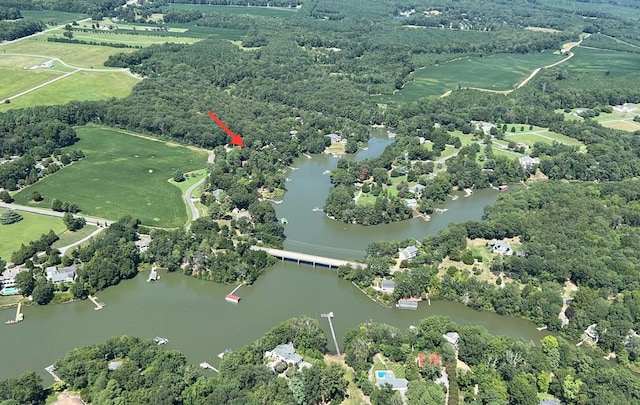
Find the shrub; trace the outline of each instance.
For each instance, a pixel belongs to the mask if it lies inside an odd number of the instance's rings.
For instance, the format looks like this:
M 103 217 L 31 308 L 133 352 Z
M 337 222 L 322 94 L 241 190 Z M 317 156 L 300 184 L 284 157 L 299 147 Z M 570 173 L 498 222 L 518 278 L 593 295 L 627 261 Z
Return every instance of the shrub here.
M 0 215 L 0 223 L 3 225 L 7 225 L 19 222 L 23 219 L 22 215 L 13 210 L 7 210 Z

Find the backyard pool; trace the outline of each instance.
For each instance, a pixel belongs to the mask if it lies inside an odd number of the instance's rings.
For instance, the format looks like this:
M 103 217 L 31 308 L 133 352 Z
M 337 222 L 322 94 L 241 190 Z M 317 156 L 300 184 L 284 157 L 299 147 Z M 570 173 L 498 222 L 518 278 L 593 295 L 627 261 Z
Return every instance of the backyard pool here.
M 388 375 L 389 371 L 387 370 L 379 370 L 375 372 L 377 373 L 376 374 L 377 378 L 382 379 L 386 377 Z
M 12 295 L 17 294 L 19 293 L 19 289 L 15 287 L 6 287 L 1 290 L 0 289 L 0 294 L 5 295 Z

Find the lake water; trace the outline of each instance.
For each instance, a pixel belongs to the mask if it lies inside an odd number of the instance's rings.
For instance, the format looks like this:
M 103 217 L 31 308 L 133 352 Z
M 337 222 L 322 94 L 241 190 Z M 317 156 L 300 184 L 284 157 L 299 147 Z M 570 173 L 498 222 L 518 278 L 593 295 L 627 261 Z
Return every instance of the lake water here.
M 383 307 L 372 301 L 347 281 L 338 279 L 333 270 L 289 263 L 278 263 L 250 287 L 242 287 L 236 294 L 243 298 L 239 304 L 227 303 L 224 298 L 234 287 L 199 280 L 179 274 L 161 273 L 161 279 L 155 283 L 147 283 L 145 274 L 96 294 L 107 306 L 98 312 L 89 301 L 39 307 L 24 307 L 25 321 L 11 326 L 0 325 L 0 379 L 18 375 L 27 370 L 35 370 L 45 378 L 45 383 L 53 382 L 43 369 L 73 348 L 105 341 L 109 336 L 125 334 L 148 338 L 159 336 L 170 339 L 166 347 L 181 350 L 194 365 L 206 361 L 216 366 L 219 352 L 253 342 L 278 322 L 297 316 L 305 315 L 319 319 L 330 340 L 329 324 L 319 315 L 332 311 L 335 315 L 333 322 L 339 342 L 347 329 L 367 321 L 384 322 L 404 329 L 430 315 L 448 315 L 456 322 L 482 325 L 492 333 L 537 340 L 545 336 L 546 332 L 538 332 L 533 323 L 518 318 L 501 316 L 490 312 L 478 312 L 458 303 L 432 301 L 431 307 L 422 302 L 417 312 Z M 288 217 L 286 249 L 338 258 L 363 258 L 365 247 L 373 241 L 419 238 L 435 233 L 452 222 L 480 219 L 485 206 L 497 200 L 497 192 L 490 190 L 477 191 L 470 197 L 447 202 L 445 214 L 434 214 L 430 222 L 414 219 L 398 223 L 366 227 L 341 223 L 328 219 L 320 212 L 313 212 L 313 207 L 322 207 L 330 185 L 329 176 L 322 173 L 335 167 L 338 159 L 325 155 L 299 158 L 292 166 L 300 168 L 288 174 L 292 181 L 287 183 L 288 191 L 282 204 L 276 205 L 277 215 Z M 358 158 L 379 154 L 389 140 L 373 137 L 367 151 L 362 151 Z M 14 318 L 16 309 L 0 310 L 0 320 Z M 334 344 L 329 340 L 329 349 L 335 351 Z

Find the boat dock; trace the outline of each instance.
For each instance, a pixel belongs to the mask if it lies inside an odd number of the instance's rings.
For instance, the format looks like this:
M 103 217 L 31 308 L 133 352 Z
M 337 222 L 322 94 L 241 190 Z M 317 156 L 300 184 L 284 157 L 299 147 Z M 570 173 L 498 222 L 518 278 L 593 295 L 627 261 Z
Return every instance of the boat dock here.
M 147 282 L 156 281 L 160 278 L 155 266 L 151 268 L 151 270 L 147 280 Z
M 207 369 L 217 372 L 215 373 L 219 373 L 219 371 L 210 364 L 207 362 L 203 362 L 198 366 L 203 369 Z
M 90 295 L 87 297 L 94 303 L 96 312 L 97 311 L 100 310 L 106 305 L 102 302 L 98 302 L 98 301 L 97 297 Z
M 232 291 L 228 294 L 226 295 L 225 300 L 230 301 L 228 302 L 238 303 L 240 300 L 242 298 L 236 295 L 235 296 L 235 292 L 245 283 L 241 283 Z
M 60 377 L 55 374 L 54 370 L 54 366 L 53 364 L 51 365 L 45 368 L 45 369 L 52 377 L 56 382 L 62 381 Z
M 16 315 L 14 319 L 9 320 L 4 323 L 8 325 L 12 324 L 16 324 L 24 320 L 24 315 L 21 311 L 22 302 L 18 302 L 18 306 L 16 311 Z

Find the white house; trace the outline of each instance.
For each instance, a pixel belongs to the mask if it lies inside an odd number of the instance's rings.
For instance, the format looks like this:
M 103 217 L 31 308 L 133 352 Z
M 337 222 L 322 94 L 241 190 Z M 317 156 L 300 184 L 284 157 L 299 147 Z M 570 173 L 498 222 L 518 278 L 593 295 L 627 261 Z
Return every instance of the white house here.
M 540 158 L 537 157 L 533 158 L 529 156 L 524 156 L 519 158 L 519 162 L 522 167 L 526 169 L 531 168 L 531 167 L 540 163 Z
M 399 258 L 403 260 L 407 260 L 412 258 L 416 256 L 418 251 L 418 249 L 414 246 L 409 246 L 399 251 Z
M 274 358 L 278 361 L 282 361 L 290 365 L 294 365 L 299 366 L 302 364 L 303 360 L 302 356 L 296 353 L 295 349 L 292 343 L 290 342 L 287 344 L 281 344 L 277 346 L 272 350 L 264 353 L 264 357 L 269 359 Z
M 499 241 L 495 242 L 491 242 L 487 243 L 487 246 L 491 249 L 492 253 L 496 253 L 497 254 L 510 256 L 514 253 L 509 243 L 502 241 Z
M 400 391 L 406 391 L 408 382 L 408 380 L 404 378 L 396 378 L 392 370 L 377 370 L 376 373 L 376 384 L 379 388 L 387 384 L 391 385 L 392 389 Z
M 443 335 L 443 337 L 447 342 L 453 346 L 453 348 L 457 350 L 459 346 L 460 340 L 459 334 L 456 332 L 448 332 Z
M 50 266 L 45 269 L 46 274 L 45 278 L 55 284 L 65 282 L 73 283 L 75 279 L 76 272 L 76 266 L 72 264 L 72 266 L 60 268 L 57 268 L 57 266 Z
M 418 204 L 416 199 L 410 198 L 412 199 L 405 199 L 405 203 L 407 206 L 408 207 L 416 207 Z
M 383 279 L 381 283 L 381 290 L 384 292 L 393 292 L 395 287 L 395 282 L 396 281 L 392 280 Z
M 331 138 L 330 139 L 332 144 L 335 143 L 339 143 L 342 141 L 342 137 L 339 135 L 334 133 L 330 133 L 330 134 L 324 136 Z

